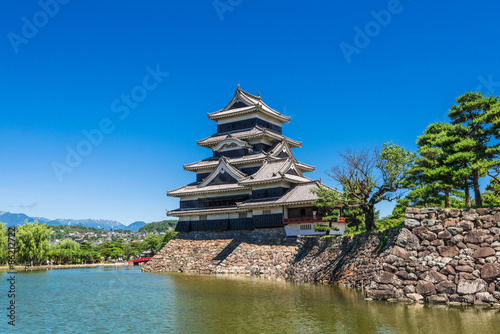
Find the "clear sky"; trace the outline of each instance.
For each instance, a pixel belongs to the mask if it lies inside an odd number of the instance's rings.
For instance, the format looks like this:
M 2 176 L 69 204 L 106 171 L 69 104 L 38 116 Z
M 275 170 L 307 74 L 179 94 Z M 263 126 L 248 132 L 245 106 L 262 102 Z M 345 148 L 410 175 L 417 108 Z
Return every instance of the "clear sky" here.
M 293 118 L 284 128 L 284 135 L 303 142 L 303 148 L 293 150 L 298 160 L 316 166 L 316 172 L 307 175 L 335 187 L 324 173 L 338 161 L 337 152 L 347 148 L 359 149 L 391 141 L 415 152 L 417 138 L 432 121 L 447 120 L 447 112 L 456 97 L 471 89 L 500 95 L 500 51 L 498 18 L 500 3 L 496 1 L 286 1 L 234 0 L 182 1 L 87 1 L 69 0 L 15 1 L 0 2 L 0 98 L 0 210 L 50 218 L 97 218 L 117 220 L 127 225 L 136 220 L 152 221 L 166 219 L 165 210 L 178 208 L 178 198 L 166 198 L 165 192 L 194 181 L 195 173 L 183 171 L 182 165 L 208 157 L 211 152 L 196 145 L 196 140 L 215 134 L 217 124 L 205 115 L 222 108 L 229 102 L 239 81 L 243 90 L 256 94 L 260 92 L 267 105 Z M 392 204 L 380 204 L 382 215 L 390 214 Z

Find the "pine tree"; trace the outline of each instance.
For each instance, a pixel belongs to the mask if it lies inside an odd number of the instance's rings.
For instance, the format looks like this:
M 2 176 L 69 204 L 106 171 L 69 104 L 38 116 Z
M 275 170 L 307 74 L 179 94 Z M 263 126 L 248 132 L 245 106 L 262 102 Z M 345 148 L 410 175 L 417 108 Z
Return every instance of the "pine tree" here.
M 454 179 L 454 166 L 446 162 L 447 152 L 446 148 L 450 141 L 448 134 L 453 126 L 449 124 L 441 122 L 436 122 L 428 126 L 422 136 L 418 137 L 417 143 L 419 147 L 418 153 L 420 157 L 416 158 L 414 167 L 410 171 L 410 175 L 406 181 L 415 189 L 411 194 L 415 200 L 420 198 L 426 207 L 431 202 L 440 202 L 440 193 L 444 193 L 445 208 L 449 207 L 449 201 L 450 193 L 456 186 L 456 182 Z
M 470 170 L 475 200 L 477 206 L 482 206 L 482 200 L 479 185 L 479 179 L 487 174 L 490 169 L 500 164 L 498 157 L 500 149 L 500 143 L 493 143 L 493 139 L 500 139 L 500 105 L 499 98 L 491 96 L 484 97 L 482 93 L 478 92 L 467 92 L 456 99 L 458 105 L 453 105 L 448 114 L 453 124 L 463 126 L 465 136 L 468 141 L 464 140 L 466 147 L 461 147 L 461 153 L 468 156 L 467 166 Z

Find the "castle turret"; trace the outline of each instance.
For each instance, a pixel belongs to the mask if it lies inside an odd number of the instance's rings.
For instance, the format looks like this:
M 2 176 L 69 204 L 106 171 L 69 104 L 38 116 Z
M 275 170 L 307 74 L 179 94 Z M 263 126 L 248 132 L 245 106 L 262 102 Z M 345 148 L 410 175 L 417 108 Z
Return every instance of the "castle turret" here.
M 198 145 L 212 150 L 211 157 L 184 166 L 184 170 L 196 172 L 196 179 L 193 183 L 174 190 L 168 191 L 166 195 L 180 197 L 180 208 L 166 213 L 180 218 L 176 230 L 181 232 L 196 231 L 215 231 L 279 227 L 284 227 L 288 235 L 315 234 L 311 225 L 322 222 L 314 203 L 317 198 L 310 190 L 322 186 L 321 182 L 304 176 L 304 173 L 314 171 L 314 167 L 297 161 L 291 149 L 301 147 L 301 142 L 283 136 L 282 124 L 290 122 L 290 117 L 283 115 L 265 104 L 260 97 L 245 92 L 239 86 L 229 104 L 221 110 L 208 114 L 208 118 L 217 122 L 217 132 L 211 136 L 197 141 Z M 340 221 L 339 226 L 343 234 L 344 226 Z

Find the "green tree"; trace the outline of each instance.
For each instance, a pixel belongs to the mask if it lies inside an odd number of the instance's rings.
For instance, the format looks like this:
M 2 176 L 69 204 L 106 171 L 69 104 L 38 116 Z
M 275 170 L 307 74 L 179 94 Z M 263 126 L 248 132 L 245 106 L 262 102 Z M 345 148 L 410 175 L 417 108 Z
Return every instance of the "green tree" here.
M 493 139 L 500 139 L 500 103 L 498 97 L 489 96 L 485 97 L 481 92 L 467 92 L 456 99 L 457 104 L 452 106 L 448 114 L 453 124 L 463 126 L 466 138 L 469 140 L 467 150 L 467 166 L 470 171 L 476 206 L 482 206 L 482 200 L 479 185 L 479 179 L 487 174 L 490 169 L 499 165 L 498 155 L 500 151 L 500 145 L 498 142 L 494 143 Z
M 467 168 L 466 160 L 468 156 L 464 148 L 468 147 L 468 144 L 462 135 L 463 127 L 441 122 L 436 122 L 428 126 L 423 135 L 418 137 L 417 142 L 419 147 L 418 152 L 418 156 L 415 160 L 414 166 L 410 169 L 409 174 L 405 181 L 405 187 L 413 189 L 407 197 L 414 206 L 440 205 L 443 201 L 445 209 L 449 207 L 450 199 L 455 189 L 464 188 L 467 198 L 468 194 L 469 179 L 471 178 L 469 167 Z
M 344 164 L 335 166 L 327 174 L 334 180 L 343 186 L 344 193 L 349 199 L 348 207 L 354 208 L 358 208 L 363 211 L 366 230 L 370 231 L 375 228 L 375 205 L 383 200 L 391 201 L 400 197 L 399 191 L 403 186 L 403 180 L 406 178 L 415 158 L 415 154 L 410 152 L 399 146 L 391 143 L 384 143 L 381 149 L 377 148 L 370 151 L 365 149 L 356 152 L 349 150 L 339 154 Z
M 150 250 L 152 255 L 153 255 L 160 249 L 161 245 L 161 241 L 159 237 L 153 234 L 149 234 L 144 238 L 144 242 L 147 246 L 147 249 Z
M 8 243 L 7 230 L 5 227 L 5 223 L 0 222 L 0 263 L 4 263 L 8 262 Z
M 160 250 L 170 241 L 176 236 L 178 232 L 176 232 L 173 230 L 166 230 L 161 240 L 160 245 L 158 250 Z
M 449 208 L 449 201 L 450 193 L 455 187 L 453 166 L 446 164 L 445 146 L 449 141 L 447 135 L 453 126 L 449 124 L 441 122 L 437 122 L 428 126 L 424 134 L 417 139 L 417 144 L 419 147 L 418 154 L 421 156 L 416 158 L 414 166 L 410 171 L 410 175 L 415 173 L 420 174 L 420 178 L 421 184 L 425 186 L 419 190 L 423 198 L 433 194 L 434 201 L 440 192 L 444 193 L 445 207 Z
M 340 214 L 340 208 L 342 207 L 345 200 L 343 194 L 336 190 L 328 187 L 322 186 L 323 187 L 315 188 L 311 189 L 311 192 L 317 195 L 318 198 L 315 202 L 315 204 L 323 221 L 328 222 L 329 229 L 325 230 L 328 235 L 331 229 L 338 230 L 338 228 L 331 225 L 334 222 L 338 222 Z
M 48 256 L 49 246 L 48 237 L 50 233 L 50 228 L 44 224 L 38 224 L 38 220 L 32 223 L 25 223 L 17 228 L 16 235 L 16 251 L 21 262 L 27 262 L 31 264 L 39 264 Z

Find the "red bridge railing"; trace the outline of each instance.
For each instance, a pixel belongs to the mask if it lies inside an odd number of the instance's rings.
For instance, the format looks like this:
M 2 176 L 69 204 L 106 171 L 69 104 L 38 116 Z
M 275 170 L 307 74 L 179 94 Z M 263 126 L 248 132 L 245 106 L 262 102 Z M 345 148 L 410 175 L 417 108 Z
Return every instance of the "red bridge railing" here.
M 142 257 L 144 258 L 139 258 L 131 260 L 128 261 L 128 265 L 133 265 L 134 263 L 145 262 L 146 262 L 153 258 L 151 257 Z

